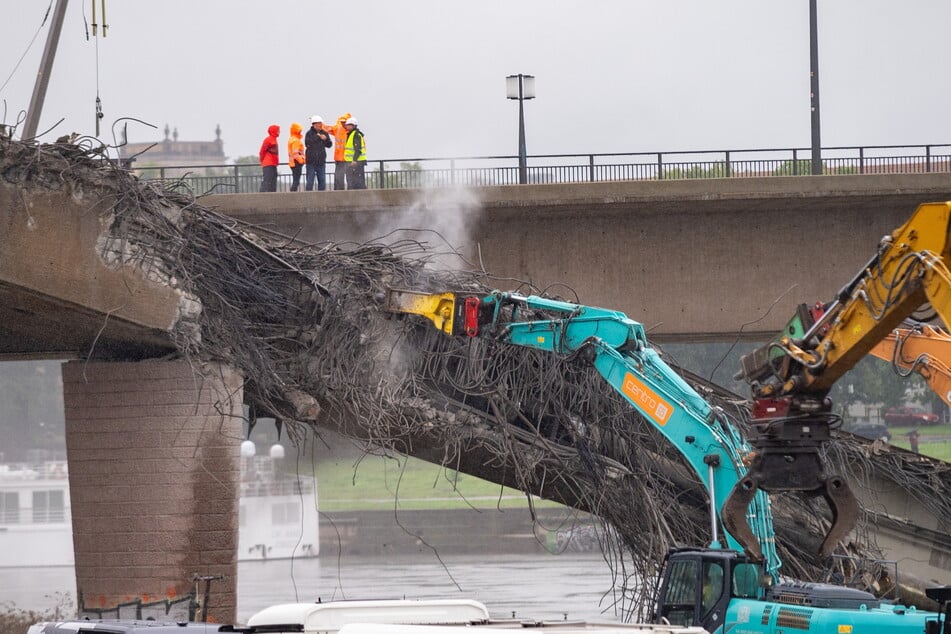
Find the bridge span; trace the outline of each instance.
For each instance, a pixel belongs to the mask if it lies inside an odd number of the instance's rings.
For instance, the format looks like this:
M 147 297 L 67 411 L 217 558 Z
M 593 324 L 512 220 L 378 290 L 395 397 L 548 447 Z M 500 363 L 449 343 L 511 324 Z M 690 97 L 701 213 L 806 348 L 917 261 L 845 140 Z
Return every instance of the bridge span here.
M 741 328 L 746 338 L 763 339 L 781 329 L 797 304 L 829 300 L 873 254 L 880 239 L 905 221 L 920 203 L 951 199 L 951 177 L 947 174 L 874 175 L 747 178 L 488 187 L 459 190 L 374 190 L 347 192 L 211 195 L 202 201 L 227 215 L 309 241 L 368 240 L 402 228 L 436 229 L 474 265 L 504 279 L 497 282 L 504 291 L 521 279 L 573 301 L 617 309 L 643 323 L 658 341 L 695 341 L 732 340 Z M 435 234 L 421 238 L 439 243 Z
M 760 337 L 778 330 L 797 302 L 828 299 L 871 254 L 879 238 L 905 220 L 921 201 L 951 199 L 948 175 L 922 174 L 514 186 L 446 192 L 380 191 L 215 195 L 201 201 L 224 214 L 309 241 L 364 241 L 402 229 L 435 229 L 474 263 L 500 278 L 499 287 L 512 289 L 520 279 L 567 298 L 618 309 L 645 323 L 655 339 L 713 340 L 733 337 L 743 323 L 747 337 Z M 226 577 L 213 590 L 214 614 L 219 620 L 233 620 L 236 561 L 238 443 L 241 438 L 242 377 L 231 367 L 204 366 L 200 382 L 188 362 L 160 360 L 174 349 L 170 331 L 189 314 L 189 300 L 157 278 L 101 261 L 103 221 L 115 201 L 110 194 L 60 190 L 55 183 L 34 189 L 4 181 L 0 187 L 0 358 L 39 357 L 77 359 L 63 367 L 78 585 L 88 608 L 93 597 L 104 607 L 120 605 L 131 596 L 188 595 L 194 570 Z M 947 573 L 951 545 L 937 518 L 886 482 L 867 488 L 887 509 L 886 536 L 895 556 L 918 560 L 924 578 Z

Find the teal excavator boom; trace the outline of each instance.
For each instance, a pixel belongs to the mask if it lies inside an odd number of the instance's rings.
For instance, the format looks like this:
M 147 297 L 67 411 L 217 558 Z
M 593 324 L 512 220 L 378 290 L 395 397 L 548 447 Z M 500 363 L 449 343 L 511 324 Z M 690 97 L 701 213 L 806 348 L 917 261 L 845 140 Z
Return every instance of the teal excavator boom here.
M 702 626 L 710 632 L 778 633 L 792 630 L 820 634 L 854 634 L 883 631 L 922 634 L 951 634 L 947 616 L 884 604 L 867 592 L 825 584 L 778 582 L 780 563 L 776 550 L 768 491 L 784 490 L 775 476 L 766 488 L 759 479 L 754 487 L 746 487 L 750 474 L 747 464 L 756 463 L 756 453 L 723 414 L 712 407 L 664 361 L 648 343 L 643 326 L 620 312 L 539 297 L 500 292 L 485 294 L 445 292 L 436 293 L 391 289 L 385 298 L 386 311 L 424 316 L 447 336 L 493 338 L 505 343 L 584 359 L 681 453 L 708 491 L 711 511 L 711 542 L 708 547 L 671 550 L 665 561 L 653 619 L 659 623 Z M 942 602 L 951 599 L 951 588 L 936 593 Z M 720 543 L 718 527 L 722 522 L 726 548 Z M 792 482 L 792 490 L 803 491 L 802 482 Z M 816 455 L 818 441 L 812 441 Z
M 494 338 L 515 346 L 534 348 L 561 355 L 579 355 L 588 360 L 613 389 L 619 393 L 677 449 L 706 487 L 711 500 L 711 545 L 721 547 L 718 528 L 721 505 L 747 471 L 743 463 L 751 459 L 751 449 L 732 425 L 661 359 L 648 342 L 642 325 L 618 311 L 570 303 L 541 297 L 499 292 L 483 295 L 444 293 L 429 294 L 405 290 L 389 290 L 386 302 L 388 311 L 420 314 L 427 318 L 448 335 Z M 753 560 L 764 562 L 769 575 L 777 577 L 780 563 L 775 550 L 773 529 L 768 497 L 761 493 L 752 498 L 740 522 L 753 528 L 739 537 L 726 530 L 724 537 L 728 548 L 746 552 Z M 529 311 L 549 315 L 543 319 L 523 319 Z

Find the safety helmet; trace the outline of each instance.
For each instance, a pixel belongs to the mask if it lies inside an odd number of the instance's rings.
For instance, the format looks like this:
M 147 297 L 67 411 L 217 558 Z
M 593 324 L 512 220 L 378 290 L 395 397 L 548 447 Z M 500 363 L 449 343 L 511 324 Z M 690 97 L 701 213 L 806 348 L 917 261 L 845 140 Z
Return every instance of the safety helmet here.
M 358 121 L 356 117 L 351 117 L 346 120 L 345 125 L 352 125 L 356 126 L 358 125 Z
M 323 118 L 319 115 L 313 115 L 311 118 L 311 123 L 323 123 Z

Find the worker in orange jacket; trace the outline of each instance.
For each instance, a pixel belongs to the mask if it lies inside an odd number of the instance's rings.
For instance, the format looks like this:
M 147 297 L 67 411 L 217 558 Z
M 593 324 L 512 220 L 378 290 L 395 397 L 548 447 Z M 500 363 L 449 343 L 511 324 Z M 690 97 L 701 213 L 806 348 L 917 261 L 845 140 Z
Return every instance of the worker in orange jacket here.
M 296 122 L 291 124 L 290 129 L 290 137 L 288 141 L 288 163 L 292 173 L 292 183 L 289 191 L 298 192 L 303 167 L 306 162 L 304 144 L 302 140 L 302 126 Z
M 346 175 L 349 168 L 349 163 L 345 157 L 345 147 L 349 132 L 346 127 L 345 122 L 351 117 L 351 113 L 346 113 L 337 118 L 336 125 L 330 126 L 324 126 L 324 129 L 331 133 L 334 137 L 334 159 L 335 163 L 334 182 L 334 190 L 342 190 L 347 188 Z

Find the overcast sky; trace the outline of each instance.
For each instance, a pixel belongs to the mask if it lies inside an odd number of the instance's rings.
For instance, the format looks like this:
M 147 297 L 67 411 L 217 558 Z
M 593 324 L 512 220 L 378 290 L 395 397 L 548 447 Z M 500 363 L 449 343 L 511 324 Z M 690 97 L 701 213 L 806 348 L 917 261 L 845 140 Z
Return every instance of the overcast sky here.
M 130 124 L 129 141 L 159 141 L 165 124 L 178 130 L 180 140 L 213 140 L 215 127 L 221 125 L 225 154 L 232 158 L 256 153 L 270 123 L 281 124 L 283 141 L 293 120 L 305 125 L 313 113 L 332 120 L 347 110 L 357 116 L 366 135 L 371 160 L 452 156 L 510 155 L 517 153 L 517 102 L 505 99 L 505 75 L 535 74 L 537 98 L 525 103 L 528 154 L 806 147 L 810 145 L 808 0 L 366 0 L 343 3 L 243 0 L 106 0 L 108 37 L 87 40 L 85 22 L 91 22 L 90 1 L 72 0 L 69 7 L 38 130 L 65 119 L 45 140 L 70 132 L 94 134 L 97 91 L 105 114 L 101 139 L 112 142 L 111 123 L 122 117 L 135 117 L 158 127 Z M 947 42 L 951 3 L 945 0 L 818 0 L 822 131 L 823 146 L 951 143 L 951 88 Z M 49 27 L 39 28 L 50 2 L 0 0 L 5 18 L 0 25 L 0 115 L 11 125 L 28 106 Z

